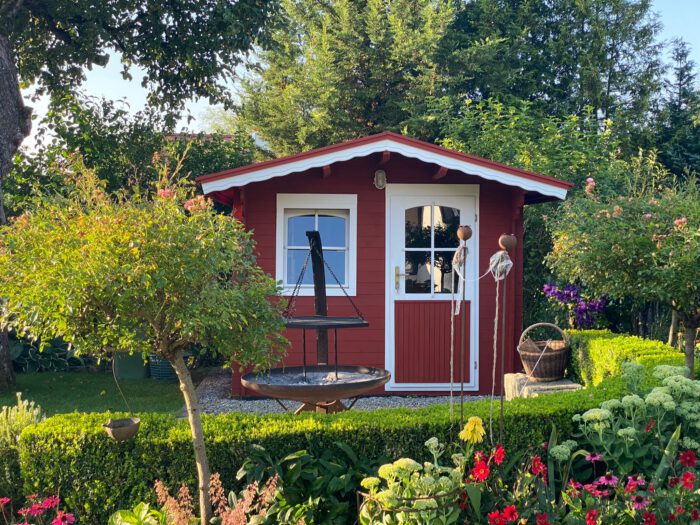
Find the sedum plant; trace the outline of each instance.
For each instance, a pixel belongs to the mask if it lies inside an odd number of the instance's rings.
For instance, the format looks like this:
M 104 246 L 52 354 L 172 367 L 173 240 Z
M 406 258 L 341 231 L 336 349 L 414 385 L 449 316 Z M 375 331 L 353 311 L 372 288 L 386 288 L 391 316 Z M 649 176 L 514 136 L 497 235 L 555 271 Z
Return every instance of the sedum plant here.
M 183 185 L 171 185 L 165 172 L 154 195 L 109 195 L 94 174 L 77 166 L 69 197 L 44 198 L 34 210 L 17 218 L 3 230 L 0 240 L 0 288 L 6 301 L 0 315 L 0 325 L 14 330 L 20 336 L 44 342 L 60 336 L 79 354 L 103 356 L 119 352 L 152 352 L 171 363 L 177 374 L 188 414 L 199 481 L 199 501 L 203 524 L 211 517 L 208 489 L 210 474 L 196 392 L 182 353 L 191 345 L 200 344 L 213 353 L 247 366 L 266 367 L 275 361 L 283 350 L 281 306 L 267 299 L 277 293 L 277 283 L 257 266 L 251 236 L 235 218 L 214 212 L 212 203 Z

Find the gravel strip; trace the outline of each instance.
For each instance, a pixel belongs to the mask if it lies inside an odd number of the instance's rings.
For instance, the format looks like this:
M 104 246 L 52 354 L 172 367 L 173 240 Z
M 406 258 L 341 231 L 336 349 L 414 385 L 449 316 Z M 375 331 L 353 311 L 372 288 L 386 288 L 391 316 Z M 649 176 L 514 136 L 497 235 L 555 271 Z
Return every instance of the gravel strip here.
M 243 400 L 230 398 L 231 375 L 228 369 L 211 373 L 200 384 L 197 389 L 200 403 L 203 413 L 219 414 L 237 411 L 248 413 L 281 413 L 285 411 L 274 399 L 249 399 Z M 359 398 L 353 408 L 361 410 L 372 410 L 384 408 L 420 408 L 433 405 L 449 403 L 449 396 L 390 396 L 371 396 Z M 488 399 L 488 396 L 475 396 L 471 395 L 464 398 L 468 402 Z M 296 409 L 300 403 L 293 401 L 281 401 L 291 410 Z M 459 397 L 458 392 L 455 396 L 455 406 L 459 404 Z M 347 399 L 344 404 L 350 404 Z

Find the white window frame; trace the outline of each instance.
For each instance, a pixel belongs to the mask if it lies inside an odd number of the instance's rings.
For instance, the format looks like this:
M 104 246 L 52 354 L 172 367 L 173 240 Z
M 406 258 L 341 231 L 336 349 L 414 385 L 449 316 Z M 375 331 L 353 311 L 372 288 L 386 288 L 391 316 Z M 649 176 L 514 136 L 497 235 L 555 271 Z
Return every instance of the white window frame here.
M 290 210 L 304 210 L 310 213 L 347 211 L 348 215 L 347 264 L 346 273 L 347 285 L 345 289 L 349 296 L 356 296 L 357 270 L 357 194 L 285 194 L 279 193 L 277 197 L 276 218 L 276 280 L 282 283 L 284 296 L 291 294 L 294 288 L 294 284 L 288 284 L 286 280 L 287 248 L 286 219 Z M 343 290 L 334 282 L 326 282 L 326 296 L 343 296 Z M 298 296 L 314 296 L 313 285 L 300 285 Z M 312 272 L 309 265 L 306 272 Z

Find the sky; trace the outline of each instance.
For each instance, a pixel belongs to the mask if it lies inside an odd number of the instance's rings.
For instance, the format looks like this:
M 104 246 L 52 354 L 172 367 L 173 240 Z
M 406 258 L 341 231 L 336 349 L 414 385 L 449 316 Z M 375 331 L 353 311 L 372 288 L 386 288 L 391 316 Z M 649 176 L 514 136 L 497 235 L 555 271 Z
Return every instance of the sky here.
M 700 0 L 653 0 L 653 10 L 658 14 L 663 27 L 660 37 L 661 40 L 667 41 L 680 36 L 689 43 L 692 49 L 691 57 L 700 66 L 700 33 L 698 26 L 700 22 Z M 139 85 L 141 76 L 135 70 L 132 77 L 136 80 L 130 82 L 123 79 L 120 74 L 121 66 L 118 60 L 112 59 L 105 68 L 96 67 L 87 73 L 87 79 L 83 86 L 83 90 L 88 96 L 101 97 L 113 100 L 125 99 L 131 111 L 137 111 L 143 108 L 146 102 L 146 90 Z M 205 116 L 209 106 L 206 100 L 188 102 L 187 107 L 194 118 L 189 124 L 181 121 L 181 127 L 186 127 L 191 131 L 207 131 L 207 124 Z M 31 147 L 39 120 L 44 116 L 47 110 L 47 102 L 45 99 L 37 102 L 26 102 L 33 107 L 36 118 L 32 134 L 24 144 Z

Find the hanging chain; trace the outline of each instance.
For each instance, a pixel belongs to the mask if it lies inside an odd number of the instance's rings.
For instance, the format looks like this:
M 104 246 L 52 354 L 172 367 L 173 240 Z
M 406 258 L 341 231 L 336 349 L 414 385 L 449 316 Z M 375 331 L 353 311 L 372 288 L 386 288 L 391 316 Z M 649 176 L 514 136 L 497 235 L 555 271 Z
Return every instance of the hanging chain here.
M 321 252 L 316 248 L 316 252 L 324 263 L 324 264 L 329 271 L 336 282 L 345 296 L 348 300 L 354 309 L 358 317 L 364 320 L 364 317 L 358 306 L 356 304 L 343 286 L 335 273 L 323 256 Z
M 289 318 L 294 313 L 295 309 L 296 300 L 298 296 L 300 289 L 310 258 L 311 254 L 311 250 L 309 250 L 306 257 L 299 276 L 296 283 L 291 295 L 289 302 L 283 313 L 284 317 Z

